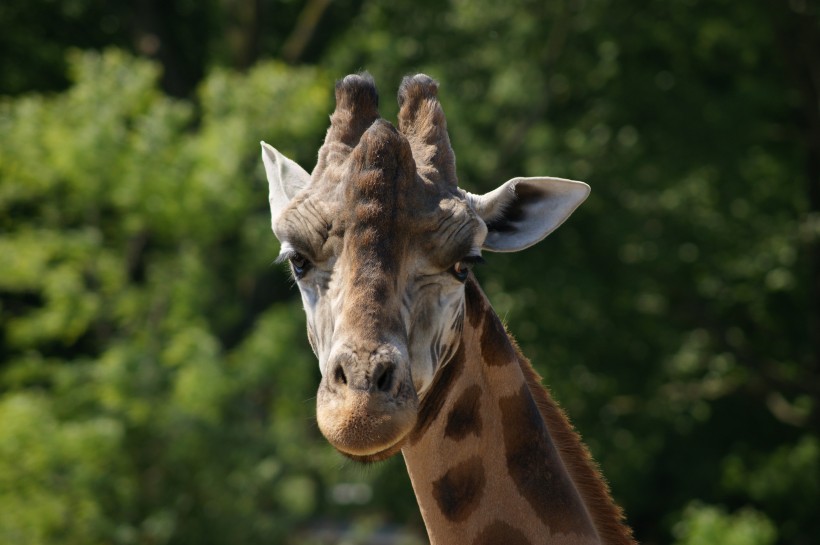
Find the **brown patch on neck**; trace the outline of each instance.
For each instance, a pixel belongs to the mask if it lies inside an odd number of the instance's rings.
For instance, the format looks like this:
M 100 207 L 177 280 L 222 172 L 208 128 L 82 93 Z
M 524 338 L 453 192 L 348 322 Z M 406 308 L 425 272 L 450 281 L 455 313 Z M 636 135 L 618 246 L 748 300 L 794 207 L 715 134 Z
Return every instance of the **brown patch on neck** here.
M 477 385 L 472 385 L 463 391 L 447 416 L 447 422 L 444 432 L 446 437 L 459 441 L 472 434 L 479 438 L 482 428 L 482 423 L 480 411 L 480 400 L 482 392 L 481 388 Z
M 486 479 L 483 463 L 479 456 L 473 456 L 452 467 L 440 478 L 433 482 L 433 495 L 444 517 L 451 522 L 461 522 L 467 519 L 477 508 L 483 495 Z
M 485 298 L 478 285 L 474 277 L 470 276 L 465 284 L 465 304 L 470 325 L 474 328 L 478 328 L 482 321 L 487 311 L 487 307 L 485 303 Z
M 518 530 L 507 523 L 502 521 L 495 521 L 484 528 L 478 535 L 472 545 L 532 545 L 525 535 Z
M 438 371 L 430 388 L 424 396 L 420 404 L 417 423 L 410 435 L 410 444 L 413 445 L 419 441 L 439 415 L 444 404 L 453 386 L 463 371 L 466 360 L 465 348 L 462 341 L 451 360 Z
M 561 409 L 542 385 L 540 376 L 536 373 L 527 359 L 518 352 L 520 365 L 525 377 L 528 389 L 534 400 L 539 413 L 543 419 L 556 446 L 567 470 L 583 500 L 590 515 L 601 542 L 610 545 L 636 545 L 631 529 L 623 522 L 624 515 L 622 509 L 612 501 L 609 489 L 589 451 Z
M 552 533 L 577 534 L 594 536 L 594 532 L 581 499 L 564 467 L 526 384 L 522 384 L 521 389 L 517 394 L 499 399 L 499 405 L 501 412 L 507 469 L 521 494 Z
M 517 361 L 517 355 L 511 339 L 500 320 L 492 308 L 486 303 L 486 298 L 472 275 L 465 284 L 465 298 L 468 318 L 471 326 L 476 330 L 483 323 L 480 340 L 481 354 L 483 362 L 490 366 L 503 366 Z
M 486 316 L 481 337 L 481 348 L 482 358 L 485 364 L 491 366 L 502 366 L 510 364 L 518 360 L 511 341 L 503 325 L 495 312 L 489 309 Z

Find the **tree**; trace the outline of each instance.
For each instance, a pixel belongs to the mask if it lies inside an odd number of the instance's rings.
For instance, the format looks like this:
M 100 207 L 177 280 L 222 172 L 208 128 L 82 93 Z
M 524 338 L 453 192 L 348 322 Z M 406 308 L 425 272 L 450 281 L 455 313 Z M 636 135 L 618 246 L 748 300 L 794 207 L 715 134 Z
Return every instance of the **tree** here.
M 111 40 L 95 31 L 83 42 L 67 23 L 53 41 L 41 37 L 28 70 L 2 63 L 5 93 L 70 86 L 58 94 L 9 97 L 0 106 L 0 434 L 0 536 L 8 542 L 225 542 L 307 540 L 317 520 L 358 520 L 365 528 L 384 520 L 419 528 L 419 518 L 399 460 L 365 471 L 343 464 L 309 423 L 318 370 L 304 340 L 301 312 L 282 270 L 271 266 L 277 247 L 270 231 L 257 141 L 270 141 L 310 169 L 332 108 L 332 79 L 367 67 L 382 89 L 382 116 L 395 117 L 394 89 L 405 73 L 424 71 L 438 79 L 463 186 L 483 192 L 512 176 L 549 174 L 582 179 L 593 185 L 592 197 L 564 227 L 537 248 L 516 256 L 492 255 L 478 274 L 493 303 L 590 445 L 643 543 L 812 543 L 820 532 L 813 508 L 820 499 L 820 426 L 818 264 L 818 83 L 814 59 L 820 28 L 817 9 L 805 2 L 654 1 L 633 7 L 609 1 L 387 2 L 363 0 L 330 4 L 289 61 L 302 67 L 254 59 L 281 56 L 302 7 L 286 2 L 205 3 L 175 48 L 193 67 L 178 101 L 159 91 L 160 67 L 115 51 L 72 55 L 68 78 L 53 61 L 66 43 L 95 48 Z M 12 2 L 1 19 L 9 50 L 29 43 L 26 28 L 50 15 L 66 24 L 68 3 L 55 13 Z M 168 4 L 155 24 L 173 29 L 186 23 Z M 79 21 L 111 8 L 80 1 Z M 112 42 L 139 51 L 132 43 L 119 35 Z M 248 68 L 244 75 L 220 66 Z

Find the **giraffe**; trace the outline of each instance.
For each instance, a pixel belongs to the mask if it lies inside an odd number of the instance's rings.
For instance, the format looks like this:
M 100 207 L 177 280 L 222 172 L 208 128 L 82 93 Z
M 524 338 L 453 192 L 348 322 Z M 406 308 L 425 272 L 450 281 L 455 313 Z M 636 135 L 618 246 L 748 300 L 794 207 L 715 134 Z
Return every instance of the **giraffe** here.
M 398 127 L 379 117 L 377 89 L 369 73 L 349 75 L 335 84 L 336 108 L 312 174 L 262 141 L 262 156 L 268 180 L 272 230 L 282 245 L 278 261 L 287 261 L 302 296 L 309 342 L 318 359 L 322 378 L 318 387 L 316 415 L 320 431 L 339 452 L 355 461 L 372 462 L 402 453 L 432 545 L 633 544 L 632 535 L 586 447 L 494 312 L 470 268 L 483 260 L 481 250 L 507 252 L 525 249 L 551 233 L 586 199 L 590 188 L 584 183 L 556 178 L 513 178 L 484 196 L 458 188 L 454 156 L 438 94 L 438 83 L 424 74 L 405 77 L 399 88 Z

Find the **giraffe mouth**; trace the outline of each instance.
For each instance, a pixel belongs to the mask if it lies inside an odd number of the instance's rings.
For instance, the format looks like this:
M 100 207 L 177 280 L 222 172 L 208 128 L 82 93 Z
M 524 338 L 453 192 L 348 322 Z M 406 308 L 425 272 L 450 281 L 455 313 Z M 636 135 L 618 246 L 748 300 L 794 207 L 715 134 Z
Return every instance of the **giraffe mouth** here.
M 406 435 L 392 446 L 371 454 L 359 455 L 346 452 L 336 447 L 336 450 L 346 457 L 354 461 L 365 464 L 380 462 L 393 456 L 400 452 L 407 440 L 408 435 Z
M 320 430 L 334 448 L 347 457 L 353 460 L 366 463 L 380 461 L 397 454 L 401 449 L 417 421 L 418 403 L 415 396 L 409 399 L 399 400 L 390 395 L 360 391 L 329 391 L 320 387 L 317 397 L 317 420 Z

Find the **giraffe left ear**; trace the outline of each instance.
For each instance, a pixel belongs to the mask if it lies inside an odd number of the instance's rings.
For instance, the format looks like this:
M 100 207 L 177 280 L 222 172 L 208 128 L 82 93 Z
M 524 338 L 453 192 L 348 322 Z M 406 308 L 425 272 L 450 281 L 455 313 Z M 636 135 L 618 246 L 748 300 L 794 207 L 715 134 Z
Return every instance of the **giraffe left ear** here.
M 486 224 L 489 231 L 482 248 L 490 251 L 509 252 L 521 250 L 539 242 L 564 222 L 579 205 L 586 199 L 590 192 L 590 187 L 582 182 L 550 177 L 513 178 L 498 188 L 484 195 L 474 195 L 466 192 L 467 199 L 477 214 Z

